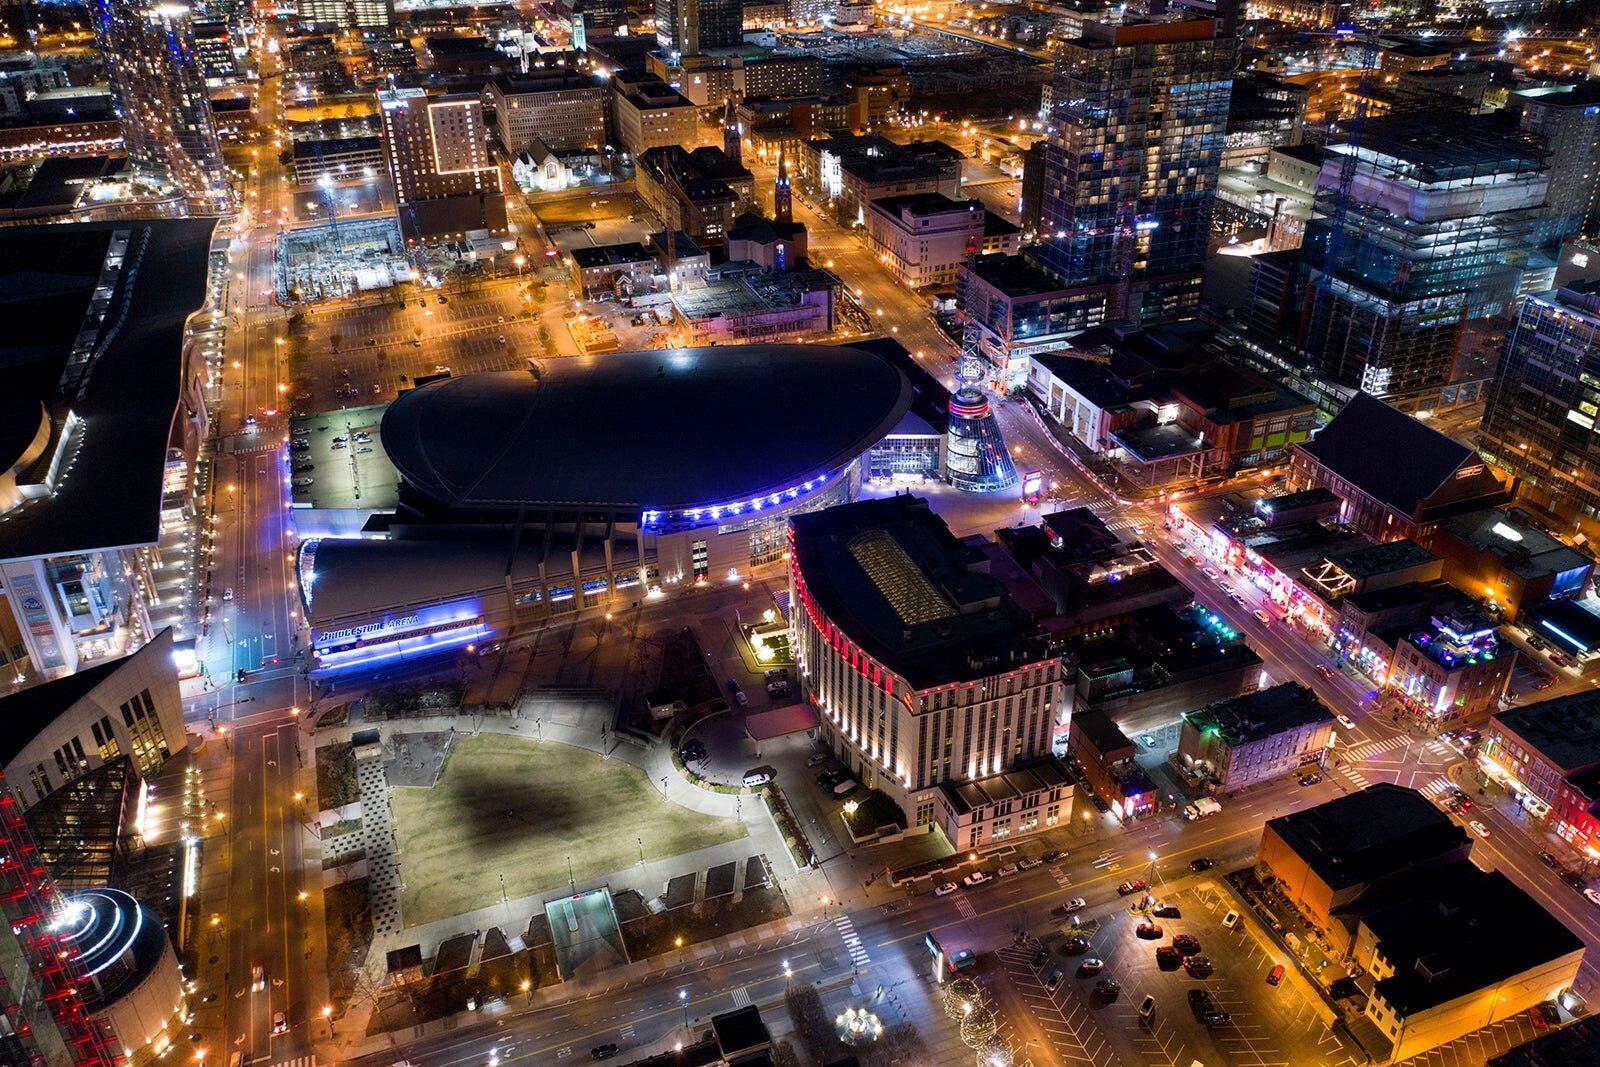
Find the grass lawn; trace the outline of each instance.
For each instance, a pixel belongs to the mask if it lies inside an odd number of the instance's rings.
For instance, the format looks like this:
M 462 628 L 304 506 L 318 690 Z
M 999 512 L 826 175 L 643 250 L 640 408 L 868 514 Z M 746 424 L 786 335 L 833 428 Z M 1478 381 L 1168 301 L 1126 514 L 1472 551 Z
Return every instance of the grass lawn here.
M 661 800 L 659 786 L 621 759 L 603 760 L 597 753 L 556 743 L 502 735 L 458 737 L 435 787 L 394 789 L 391 799 L 401 853 L 404 921 L 412 927 L 499 902 L 501 875 L 511 899 L 562 888 L 567 883 L 569 855 L 574 878 L 581 881 L 637 864 L 641 837 L 646 858 L 652 861 L 747 836 L 736 819 L 706 816 Z

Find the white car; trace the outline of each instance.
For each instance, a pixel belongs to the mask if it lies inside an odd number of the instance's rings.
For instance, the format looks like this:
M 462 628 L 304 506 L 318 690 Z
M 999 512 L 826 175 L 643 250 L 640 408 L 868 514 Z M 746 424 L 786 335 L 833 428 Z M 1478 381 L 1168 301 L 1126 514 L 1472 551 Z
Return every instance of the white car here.
M 1101 959 L 1094 957 L 1086 957 L 1080 961 L 1079 969 L 1081 973 L 1087 975 L 1096 974 L 1103 970 L 1104 964 Z
M 1006 877 L 1018 873 L 1020 868 L 1017 863 L 1005 864 L 997 870 L 996 874 L 1000 877 Z
M 274 1013 L 273 1019 L 272 1032 L 274 1035 L 288 1032 L 289 1026 L 285 1013 L 280 1011 Z
M 260 963 L 252 966 L 251 972 L 252 982 L 252 991 L 261 991 L 265 988 L 264 973 L 264 968 Z
M 1337 721 L 1345 728 L 1349 730 L 1354 730 L 1357 724 L 1347 715 L 1340 713 L 1335 716 Z
M 933 892 L 936 897 L 942 897 L 956 892 L 959 887 L 955 882 L 947 882 L 936 887 Z
M 1086 901 L 1082 898 L 1072 898 L 1067 901 L 1063 907 L 1064 911 L 1069 914 L 1074 913 L 1087 907 Z
M 1488 838 L 1492 835 L 1488 827 L 1481 822 L 1476 820 L 1471 820 L 1468 825 L 1477 835 L 1483 838 Z
M 1582 891 L 1584 896 L 1592 904 L 1600 907 L 1600 891 L 1593 888 L 1587 888 Z
M 983 885 L 992 880 L 991 876 L 982 871 L 975 871 L 963 878 L 962 883 L 966 887 L 971 888 Z
M 1219 579 L 1220 575 L 1214 568 L 1207 567 L 1204 568 L 1202 573 L 1209 579 L 1215 581 Z

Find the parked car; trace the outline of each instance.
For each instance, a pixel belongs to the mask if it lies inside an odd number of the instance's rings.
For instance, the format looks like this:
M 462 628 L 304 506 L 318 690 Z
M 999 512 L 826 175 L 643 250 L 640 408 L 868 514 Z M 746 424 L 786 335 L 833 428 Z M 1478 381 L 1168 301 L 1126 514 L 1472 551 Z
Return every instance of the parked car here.
M 1109 998 L 1113 998 L 1120 994 L 1120 983 L 1114 978 L 1103 978 L 1096 982 L 1094 993 L 1098 996 Z
M 1559 873 L 1560 879 L 1573 888 L 1581 890 L 1587 885 L 1587 881 L 1582 874 L 1574 870 L 1567 868 L 1562 868 Z
M 1035 953 L 1030 963 L 1031 968 L 1036 970 L 1041 967 L 1048 957 L 1047 951 L 1041 947 Z
M 1073 955 L 1082 955 L 1088 952 L 1091 946 L 1088 939 L 1079 935 L 1074 935 L 1066 938 L 1061 947 L 1062 954 Z
M 1269 985 L 1276 986 L 1280 983 L 1286 971 L 1285 965 L 1277 964 L 1269 973 L 1266 980 Z
M 1064 976 L 1063 972 L 1059 969 L 1055 969 L 1051 973 L 1044 984 L 1048 990 L 1053 991 L 1060 983 Z
M 1142 939 L 1151 940 L 1160 940 L 1164 935 L 1162 927 L 1156 924 L 1148 923 L 1141 923 L 1136 928 L 1136 936 Z
M 992 877 L 983 871 L 975 871 L 962 878 L 962 885 L 968 888 L 974 888 L 985 884 L 992 880 Z
M 1173 937 L 1173 947 L 1181 954 L 1185 956 L 1192 956 L 1200 953 L 1201 945 L 1197 938 L 1187 933 L 1183 933 Z
M 619 1049 L 618 1045 L 614 1043 L 607 1043 L 595 1047 L 591 1049 L 591 1059 L 597 1061 L 607 1059 L 617 1054 Z
M 936 887 L 933 892 L 936 897 L 942 897 L 956 892 L 959 887 L 955 882 L 946 882 Z
M 1100 959 L 1096 957 L 1086 957 L 1079 963 L 1079 973 L 1083 976 L 1087 976 L 1097 974 L 1103 970 L 1104 966 L 1104 962 Z
M 1231 930 L 1237 927 L 1241 919 L 1240 912 L 1231 909 L 1223 918 L 1222 924 L 1225 929 Z
M 1015 862 L 1001 866 L 996 873 L 998 877 L 1007 877 L 1018 873 L 1020 868 Z
M 1027 857 L 1018 861 L 1018 866 L 1024 870 L 1032 869 L 1042 865 L 1044 861 L 1041 857 Z
M 1318 784 L 1322 782 L 1324 777 L 1319 773 L 1306 773 L 1297 776 L 1298 784 L 1303 787 Z
M 1210 977 L 1213 972 L 1213 965 L 1207 956 L 1194 956 L 1185 959 L 1183 966 L 1187 973 L 1192 977 L 1202 979 Z
M 1226 1025 L 1231 1022 L 1231 1016 L 1228 1012 L 1220 1010 L 1212 1010 L 1201 1013 L 1200 1019 L 1206 1026 L 1217 1026 Z
M 1050 850 L 1041 855 L 1040 859 L 1045 863 L 1054 863 L 1067 856 L 1066 852 L 1055 850 Z
M 1178 969 L 1183 961 L 1182 956 L 1170 946 L 1159 946 L 1156 951 L 1156 961 L 1159 969 L 1163 971 L 1172 971 Z
M 817 753 L 808 758 L 806 765 L 808 767 L 814 767 L 826 762 L 831 758 L 828 754 L 821 753 Z

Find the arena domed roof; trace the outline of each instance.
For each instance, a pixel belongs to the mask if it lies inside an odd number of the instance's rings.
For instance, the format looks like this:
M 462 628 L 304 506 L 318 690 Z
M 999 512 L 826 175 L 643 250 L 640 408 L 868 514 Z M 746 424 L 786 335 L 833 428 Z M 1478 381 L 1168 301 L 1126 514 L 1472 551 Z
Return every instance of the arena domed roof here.
M 815 345 L 746 345 L 604 354 L 592 357 L 541 360 L 528 371 L 476 374 L 429 383 L 397 398 L 383 417 L 381 437 L 386 452 L 408 487 L 448 507 L 470 509 L 570 507 L 670 510 L 773 493 L 841 468 L 892 431 L 911 405 L 911 388 L 902 372 L 882 356 L 850 347 Z

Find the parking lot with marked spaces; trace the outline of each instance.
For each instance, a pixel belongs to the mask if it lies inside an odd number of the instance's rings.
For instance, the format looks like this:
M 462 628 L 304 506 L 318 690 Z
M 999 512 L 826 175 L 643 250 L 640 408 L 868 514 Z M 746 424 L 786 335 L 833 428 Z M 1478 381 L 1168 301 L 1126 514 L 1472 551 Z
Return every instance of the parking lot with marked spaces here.
M 1139 896 L 1122 897 L 1108 914 L 1101 903 L 1070 915 L 1058 908 L 1052 919 L 1059 927 L 1047 936 L 1000 950 L 995 995 L 1000 1012 L 1026 1012 L 1026 1018 L 1006 1021 L 1015 1032 L 1014 1047 L 1032 1040 L 1050 1044 L 1061 1063 L 1145 1065 L 1149 1067 L 1187 1067 L 1195 1061 L 1253 1067 L 1354 1066 L 1366 1057 L 1331 1028 L 1331 1015 L 1292 978 L 1274 987 L 1265 980 L 1283 953 L 1247 920 L 1228 931 L 1221 921 L 1238 903 L 1211 882 L 1161 899 L 1163 915 L 1156 919 L 1138 908 Z M 1144 1021 L 1139 1009 L 1146 996 L 1154 998 L 1154 1011 Z M 1226 1014 L 1209 1025 L 1200 1018 L 1206 1009 Z M 1174 941 L 1180 934 L 1192 938 L 1179 953 Z M 1157 934 L 1138 931 L 1146 923 L 1161 928 Z M 1112 990 L 1100 984 L 1108 978 L 1120 987 Z

